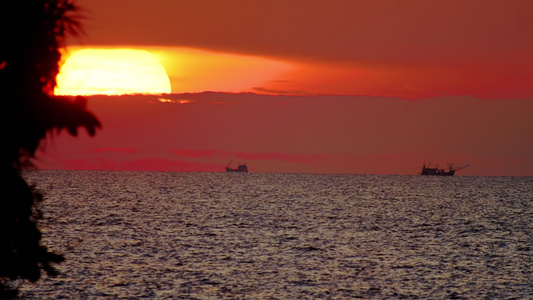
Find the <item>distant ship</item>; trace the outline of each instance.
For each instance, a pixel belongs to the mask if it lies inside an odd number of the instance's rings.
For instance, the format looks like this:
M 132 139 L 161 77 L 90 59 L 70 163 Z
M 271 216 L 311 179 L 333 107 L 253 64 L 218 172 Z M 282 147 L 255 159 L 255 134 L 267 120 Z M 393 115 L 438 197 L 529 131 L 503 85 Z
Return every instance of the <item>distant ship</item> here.
M 429 163 L 427 167 L 424 162 L 421 173 L 421 175 L 425 175 L 444 176 L 454 176 L 455 172 L 461 169 L 463 169 L 471 165 L 469 164 L 464 166 L 456 169 L 453 168 L 452 164 L 449 164 L 449 170 L 441 169 L 439 169 L 437 164 L 433 169 L 430 165 Z
M 247 165 L 245 164 L 239 164 L 237 168 L 230 168 L 231 160 L 228 164 L 228 166 L 226 168 L 226 172 L 248 172 Z

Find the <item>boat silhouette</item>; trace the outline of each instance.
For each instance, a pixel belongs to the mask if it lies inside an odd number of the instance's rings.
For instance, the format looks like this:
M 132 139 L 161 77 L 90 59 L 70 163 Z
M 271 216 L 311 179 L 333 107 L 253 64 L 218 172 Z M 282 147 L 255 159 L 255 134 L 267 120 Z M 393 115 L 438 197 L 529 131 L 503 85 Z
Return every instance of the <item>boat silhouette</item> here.
M 226 167 L 226 172 L 245 172 L 247 173 L 248 171 L 246 163 L 242 164 L 238 164 L 238 167 L 236 168 L 232 168 L 230 167 L 231 163 L 231 160 Z
M 439 168 L 437 164 L 435 167 L 431 167 L 431 163 L 430 162 L 427 166 L 424 162 L 420 175 L 424 175 L 443 176 L 454 176 L 456 171 L 463 169 L 471 165 L 469 164 L 468 164 L 462 167 L 454 169 L 452 164 L 448 164 L 449 169 L 447 170 Z

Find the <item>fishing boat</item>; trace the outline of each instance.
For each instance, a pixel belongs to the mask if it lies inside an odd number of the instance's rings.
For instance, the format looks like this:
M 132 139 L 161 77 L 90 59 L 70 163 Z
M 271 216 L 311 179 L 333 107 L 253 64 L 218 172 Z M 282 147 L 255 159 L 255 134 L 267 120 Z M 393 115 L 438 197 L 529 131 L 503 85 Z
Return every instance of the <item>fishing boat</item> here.
M 244 164 L 239 164 L 237 168 L 232 168 L 230 167 L 231 161 L 230 161 L 227 166 L 226 168 L 226 172 L 245 172 L 247 173 L 248 171 L 246 163 Z
M 445 176 L 454 176 L 456 171 L 463 169 L 471 165 L 469 164 L 459 168 L 454 169 L 452 164 L 448 164 L 449 169 L 448 170 L 442 169 L 440 169 L 437 164 L 435 167 L 431 167 L 431 163 L 426 166 L 425 162 L 422 168 L 421 175 Z

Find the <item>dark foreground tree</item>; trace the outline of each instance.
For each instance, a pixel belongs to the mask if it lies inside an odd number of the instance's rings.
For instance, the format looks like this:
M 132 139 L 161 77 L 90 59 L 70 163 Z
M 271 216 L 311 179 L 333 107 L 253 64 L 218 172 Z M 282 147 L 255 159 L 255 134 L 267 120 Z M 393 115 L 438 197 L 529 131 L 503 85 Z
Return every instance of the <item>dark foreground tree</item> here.
M 94 135 L 96 128 L 100 126 L 98 120 L 86 109 L 84 99 L 80 98 L 73 101 L 52 96 L 59 70 L 60 52 L 66 32 L 76 32 L 78 24 L 71 16 L 76 9 L 71 0 L 2 0 L 0 6 L 0 209 L 0 299 L 15 296 L 17 291 L 9 290 L 3 283 L 19 278 L 36 281 L 41 277 L 41 270 L 53 275 L 55 271 L 51 264 L 63 261 L 63 256 L 49 252 L 45 246 L 41 244 L 41 234 L 36 224 L 40 216 L 37 205 L 42 196 L 26 183 L 21 176 L 21 170 L 29 165 L 40 143 L 47 133 L 67 129 L 70 134 L 76 135 L 78 127 L 85 127 L 90 135 Z

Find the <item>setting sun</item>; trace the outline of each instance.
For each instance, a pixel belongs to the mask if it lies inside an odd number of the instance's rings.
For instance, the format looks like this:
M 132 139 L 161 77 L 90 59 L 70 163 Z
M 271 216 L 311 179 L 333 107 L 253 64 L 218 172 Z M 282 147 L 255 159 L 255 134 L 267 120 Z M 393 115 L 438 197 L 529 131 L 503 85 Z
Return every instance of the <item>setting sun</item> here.
M 75 52 L 68 58 L 62 67 L 57 79 L 58 86 L 55 90 L 55 95 L 94 95 L 98 94 L 109 95 L 134 94 L 156 94 L 171 93 L 171 88 L 169 78 L 164 68 L 154 56 L 145 50 L 121 49 L 84 49 Z

